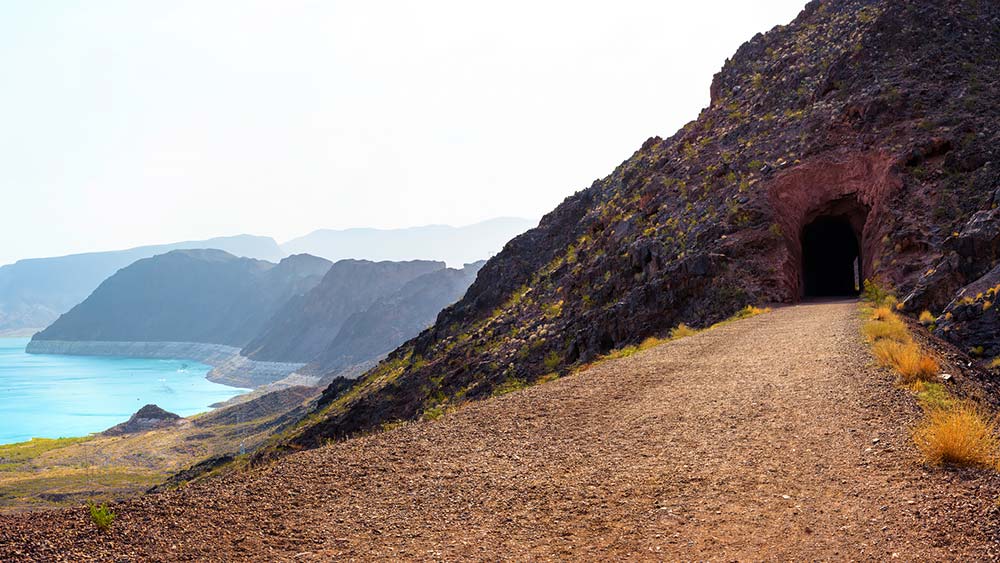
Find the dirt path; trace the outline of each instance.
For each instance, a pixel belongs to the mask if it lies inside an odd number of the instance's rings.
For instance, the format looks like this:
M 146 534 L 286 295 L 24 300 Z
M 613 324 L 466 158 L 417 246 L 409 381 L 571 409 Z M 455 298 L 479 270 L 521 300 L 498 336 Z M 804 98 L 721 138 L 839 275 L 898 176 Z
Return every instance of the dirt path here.
M 685 560 L 890 559 L 995 559 L 998 479 L 983 472 L 923 469 L 907 431 L 919 414 L 911 398 L 891 385 L 891 376 L 874 369 L 860 338 L 856 303 L 824 303 L 785 308 L 676 341 L 622 360 L 603 363 L 577 375 L 470 406 L 432 423 L 422 423 L 288 457 L 268 469 L 163 495 L 146 497 L 116 507 L 120 515 L 111 533 L 97 536 L 79 511 L 39 513 L 22 518 L 0 517 L 0 561 L 29 554 L 39 558 L 94 556 L 126 559 L 315 560 L 399 557 L 410 559 L 640 559 Z

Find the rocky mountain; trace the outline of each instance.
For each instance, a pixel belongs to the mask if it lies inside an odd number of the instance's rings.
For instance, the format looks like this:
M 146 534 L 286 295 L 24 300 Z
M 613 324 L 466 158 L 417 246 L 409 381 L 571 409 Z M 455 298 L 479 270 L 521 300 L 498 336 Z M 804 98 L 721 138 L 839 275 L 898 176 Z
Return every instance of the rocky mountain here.
M 192 359 L 212 366 L 210 380 L 242 387 L 256 387 L 280 381 L 299 370 L 304 377 L 280 385 L 312 384 L 336 376 L 356 376 L 392 349 L 430 325 L 442 308 L 458 300 L 475 278 L 482 261 L 458 270 L 433 261 L 385 262 L 346 260 L 335 263 L 308 255 L 293 255 L 276 264 L 233 256 L 217 250 L 180 250 L 135 262 L 102 283 L 92 295 L 31 339 L 27 351 L 39 353 Z
M 267 237 L 242 235 L 236 236 L 141 247 L 126 250 L 80 254 L 58 257 L 21 260 L 13 264 L 0 266 L 0 331 L 45 327 L 83 300 L 102 282 L 117 271 L 139 260 L 179 249 L 209 248 L 222 250 L 238 256 L 276 262 L 286 256 L 274 240 Z
M 411 279 L 396 291 L 376 300 L 363 310 L 353 313 L 343 324 L 331 342 L 300 371 L 304 373 L 317 375 L 338 374 L 361 367 L 370 367 L 370 364 L 431 325 L 440 311 L 445 307 L 459 300 L 474 281 L 479 270 L 485 261 L 465 265 L 462 269 L 442 268 Z
M 154 404 L 147 404 L 131 416 L 127 421 L 114 426 L 100 434 L 104 436 L 118 436 L 138 433 L 175 426 L 181 421 L 181 417 L 173 413 L 166 411 Z
M 499 251 L 508 240 L 534 226 L 537 222 L 518 218 L 497 218 L 462 227 L 435 225 L 387 230 L 367 228 L 360 228 L 341 230 L 319 230 L 283 244 L 282 248 L 289 253 L 308 253 L 335 261 L 346 259 L 364 259 L 376 261 L 403 261 L 421 259 L 443 261 L 453 267 L 487 258 Z
M 255 360 L 308 363 L 325 351 L 351 316 L 362 312 L 379 299 L 394 293 L 416 277 L 445 268 L 445 263 L 430 261 L 391 262 L 375 262 L 356 260 L 342 260 L 332 266 L 318 285 L 284 305 L 258 334 L 243 349 L 242 355 Z
M 93 294 L 34 337 L 32 341 L 153 342 L 192 342 L 241 347 L 262 330 L 268 320 L 291 298 L 311 290 L 331 266 L 328 261 L 307 255 L 292 256 L 276 264 L 259 260 L 240 258 L 219 250 L 177 250 L 156 257 L 140 260 L 123 269 L 100 285 Z
M 721 320 L 749 303 L 794 302 L 811 296 L 854 294 L 861 279 L 871 279 L 898 292 L 907 312 L 953 313 L 939 328 L 969 350 L 996 336 L 996 309 L 984 303 L 996 295 L 996 269 L 996 191 L 1000 184 L 1000 3 L 951 0 L 813 0 L 792 23 L 755 36 L 727 60 L 712 82 L 710 106 L 670 138 L 651 137 L 610 175 L 568 198 L 531 230 L 508 243 L 483 269 L 462 300 L 440 313 L 434 326 L 394 351 L 349 393 L 330 389 L 316 414 L 288 440 L 295 447 L 308 446 L 490 393 L 501 384 L 531 382 L 550 372 L 564 372 L 616 347 L 634 343 L 683 323 L 699 327 Z

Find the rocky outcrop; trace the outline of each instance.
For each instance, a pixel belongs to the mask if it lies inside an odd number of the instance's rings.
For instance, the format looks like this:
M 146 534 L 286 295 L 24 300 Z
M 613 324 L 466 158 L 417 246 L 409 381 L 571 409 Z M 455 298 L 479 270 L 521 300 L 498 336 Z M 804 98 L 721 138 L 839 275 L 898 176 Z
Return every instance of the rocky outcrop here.
M 701 327 L 723 319 L 749 303 L 799 301 L 804 290 L 803 227 L 815 218 L 836 219 L 849 228 L 859 244 L 861 277 L 878 280 L 905 297 L 926 281 L 928 286 L 906 301 L 911 310 L 950 302 L 958 291 L 991 269 L 985 261 L 962 274 L 962 260 L 988 252 L 989 238 L 977 218 L 976 243 L 964 251 L 948 242 L 977 211 L 990 211 L 993 192 L 1000 183 L 1000 119 L 995 93 L 1000 87 L 1000 4 L 993 2 L 854 0 L 813 0 L 792 23 L 755 37 L 738 49 L 712 81 L 710 106 L 670 138 L 651 137 L 610 175 L 566 199 L 535 228 L 509 242 L 483 269 L 462 300 L 440 313 L 434 326 L 399 348 L 363 377 L 357 392 L 333 402 L 289 438 L 295 447 L 313 445 L 395 420 L 413 418 L 429 408 L 485 396 L 507 381 L 530 382 L 550 372 L 571 369 L 609 350 L 665 333 L 679 322 Z M 927 279 L 927 272 L 942 259 L 955 260 L 956 278 Z
M 1000 299 L 1000 264 L 990 271 L 959 291 L 957 297 L 945 307 L 938 319 L 934 330 L 935 334 L 958 345 L 971 355 L 988 359 L 1000 357 Z
M 989 281 L 977 282 L 1000 262 L 1000 188 L 998 188 L 987 203 L 986 208 L 975 212 L 959 231 L 955 232 L 944 241 L 942 257 L 921 276 L 913 290 L 907 295 L 903 302 L 907 310 L 916 313 L 922 308 L 940 311 L 950 303 L 978 293 L 990 287 Z
M 176 426 L 182 420 L 180 416 L 166 411 L 154 404 L 147 404 L 134 414 L 125 422 L 115 426 L 103 432 L 103 436 L 118 436 L 126 434 L 132 434 Z

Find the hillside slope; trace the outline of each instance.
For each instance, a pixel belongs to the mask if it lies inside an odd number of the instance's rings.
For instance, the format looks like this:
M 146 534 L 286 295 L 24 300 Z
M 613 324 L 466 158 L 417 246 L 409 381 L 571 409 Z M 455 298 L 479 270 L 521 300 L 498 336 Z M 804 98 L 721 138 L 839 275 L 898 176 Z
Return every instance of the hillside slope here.
M 47 326 L 74 306 L 81 302 L 102 282 L 117 271 L 138 260 L 180 249 L 219 249 L 238 256 L 276 262 L 285 256 L 274 240 L 267 237 L 242 235 L 143 247 L 119 251 L 99 252 L 58 257 L 20 260 L 14 264 L 0 266 L 0 332 L 6 329 L 41 328 Z
M 853 292 L 853 255 L 859 275 L 895 287 L 912 313 L 929 306 L 938 314 L 957 290 L 997 264 L 997 253 L 978 258 L 985 263 L 967 270 L 958 267 L 974 246 L 954 244 L 975 212 L 992 209 L 994 191 L 1000 183 L 1000 124 L 1000 4 L 990 2 L 913 0 L 908 2 L 846 0 L 810 2 L 794 22 L 753 38 L 728 60 L 712 82 L 710 107 L 669 139 L 652 138 L 606 178 L 573 195 L 489 261 L 462 300 L 441 313 L 433 327 L 394 352 L 366 376 L 357 392 L 331 402 L 290 440 L 291 447 L 309 446 L 468 399 L 488 396 L 497 386 L 527 381 L 589 361 L 603 352 L 665 332 L 680 323 L 703 327 L 728 316 L 748 303 L 793 302 L 812 292 Z M 834 287 L 810 287 L 825 252 L 846 256 Z M 964 348 L 977 345 L 955 333 Z M 817 248 L 806 233 L 818 234 Z
M 467 407 L 433 422 L 422 422 L 288 456 L 268 466 L 113 505 L 118 517 L 107 534 L 96 533 L 83 508 L 0 517 L 0 560 L 99 559 L 236 561 L 391 559 L 564 560 L 982 560 L 998 556 L 997 475 L 982 471 L 924 471 L 907 428 L 920 414 L 910 394 L 893 386 L 892 375 L 875 369 L 862 341 L 856 303 L 842 302 L 789 307 L 659 346 L 625 359 L 605 362 L 578 374 Z

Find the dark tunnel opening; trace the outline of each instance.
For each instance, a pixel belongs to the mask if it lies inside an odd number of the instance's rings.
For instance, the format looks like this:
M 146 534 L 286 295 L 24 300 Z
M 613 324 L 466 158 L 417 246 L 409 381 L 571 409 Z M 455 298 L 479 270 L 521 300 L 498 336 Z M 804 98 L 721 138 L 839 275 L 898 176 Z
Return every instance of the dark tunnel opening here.
M 859 294 L 862 262 L 858 237 L 847 215 L 825 215 L 817 218 L 805 226 L 802 232 L 802 253 L 804 297 L 830 297 L 855 296 Z

